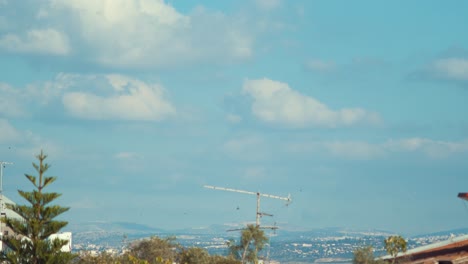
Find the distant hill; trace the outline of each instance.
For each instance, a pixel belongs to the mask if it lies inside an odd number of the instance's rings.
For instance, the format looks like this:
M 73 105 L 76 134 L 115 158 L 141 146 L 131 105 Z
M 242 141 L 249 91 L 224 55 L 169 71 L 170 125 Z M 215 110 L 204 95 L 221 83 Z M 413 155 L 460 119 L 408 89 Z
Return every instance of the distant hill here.
M 447 230 L 445 231 L 440 231 L 432 233 L 425 234 L 414 236 L 416 238 L 420 237 L 437 236 L 449 236 L 453 235 L 458 236 L 468 234 L 468 228 L 460 228 L 458 229 Z
M 164 236 L 165 231 L 163 230 L 140 224 L 125 222 L 112 222 L 97 221 L 93 222 L 89 222 L 69 225 L 63 230 L 72 232 L 73 242 L 75 244 L 85 243 L 84 244 L 90 243 L 95 244 L 108 245 L 114 247 L 121 244 L 122 246 L 130 241 L 155 235 L 160 236 Z
M 211 225 L 204 227 L 198 227 L 182 229 L 171 230 L 165 232 L 170 232 L 176 234 L 180 234 L 201 235 L 222 235 L 227 233 L 231 230 L 240 229 L 242 229 L 244 226 L 240 224 L 213 224 L 215 225 Z
M 116 222 L 95 221 L 73 224 L 69 224 L 64 231 L 69 231 L 75 234 L 92 232 L 125 234 L 129 236 L 138 235 L 189 235 L 219 235 L 223 236 L 232 233 L 228 231 L 244 228 L 243 224 L 216 224 L 203 227 L 198 227 L 179 229 L 172 229 L 172 230 L 157 228 L 142 224 L 127 222 Z M 396 233 L 388 230 L 372 229 L 355 229 L 339 227 L 315 228 L 316 229 L 303 230 L 286 226 L 279 226 L 279 229 L 275 232 L 277 236 L 284 237 L 292 236 L 296 237 L 300 236 L 315 237 L 351 236 L 355 237 L 366 236 L 386 236 L 395 235 Z M 461 235 L 468 234 L 468 228 L 460 228 L 451 230 L 441 231 L 413 236 L 413 238 L 433 236 L 448 236 L 453 235 L 457 236 Z
M 350 236 L 354 237 L 375 236 L 389 236 L 395 234 L 394 232 L 375 229 L 355 229 L 336 227 L 330 227 L 328 228 L 320 228 L 304 231 L 296 231 L 278 230 L 278 235 L 282 237 L 286 236 L 299 237 L 297 236 L 316 237 L 333 237 Z
M 74 233 L 93 232 L 114 232 L 131 234 L 140 233 L 157 233 L 164 232 L 164 230 L 155 228 L 145 225 L 135 223 L 125 222 L 114 222 L 96 221 L 89 222 L 74 224 L 70 224 L 66 227 L 65 231 L 70 231 Z
M 76 234 L 82 233 L 95 232 L 115 233 L 124 234 L 129 236 L 136 235 L 152 234 L 171 235 L 227 235 L 233 231 L 242 229 L 245 226 L 241 224 L 217 224 L 204 227 L 199 227 L 180 229 L 170 230 L 162 229 L 140 224 L 127 222 L 105 222 L 95 221 L 76 224 L 71 224 L 63 231 L 69 231 Z M 361 236 L 388 236 L 394 234 L 393 232 L 374 229 L 353 229 L 337 227 L 321 228 L 306 230 L 297 230 L 297 229 L 280 226 L 278 230 L 274 232 L 277 236 L 286 237 L 291 236 L 296 237 L 300 236 L 315 237 L 350 236 L 358 237 Z

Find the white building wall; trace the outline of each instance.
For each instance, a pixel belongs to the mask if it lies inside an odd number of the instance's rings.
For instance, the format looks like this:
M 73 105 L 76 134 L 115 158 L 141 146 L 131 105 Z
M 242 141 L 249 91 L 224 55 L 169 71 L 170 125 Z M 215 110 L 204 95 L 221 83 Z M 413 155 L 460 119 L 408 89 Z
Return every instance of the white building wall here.
M 50 240 L 58 238 L 63 240 L 67 240 L 69 242 L 61 248 L 61 251 L 64 252 L 71 252 L 72 248 L 72 233 L 70 232 L 61 232 L 63 233 L 54 234 L 50 236 L 49 237 Z

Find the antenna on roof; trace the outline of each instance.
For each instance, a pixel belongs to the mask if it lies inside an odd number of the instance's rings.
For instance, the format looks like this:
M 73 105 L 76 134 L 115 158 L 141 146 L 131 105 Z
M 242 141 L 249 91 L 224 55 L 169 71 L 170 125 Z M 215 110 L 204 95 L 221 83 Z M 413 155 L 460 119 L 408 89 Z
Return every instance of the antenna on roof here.
M 0 207 L 1 205 L 0 211 L 1 215 L 3 216 L 4 212 L 4 208 L 3 193 L 3 170 L 6 164 L 7 165 L 11 165 L 14 163 L 4 161 L 0 161 Z
M 6 166 L 4 165 L 9 165 L 14 164 L 10 162 L 0 161 L 0 218 L 6 216 L 5 207 L 3 199 L 3 168 Z M 3 240 L 4 231 L 3 228 L 3 224 L 4 223 L 0 224 L 0 236 Z M 3 242 L 0 242 L 1 247 L 3 248 Z

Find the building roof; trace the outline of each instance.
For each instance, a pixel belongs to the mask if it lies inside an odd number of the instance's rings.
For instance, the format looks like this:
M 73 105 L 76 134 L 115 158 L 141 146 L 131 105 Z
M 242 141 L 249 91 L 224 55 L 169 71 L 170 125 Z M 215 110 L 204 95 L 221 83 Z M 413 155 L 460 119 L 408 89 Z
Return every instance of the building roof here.
M 468 193 L 459 193 L 458 196 L 458 198 L 465 200 L 468 200 Z
M 453 237 L 447 240 L 411 249 L 403 253 L 397 254 L 397 259 L 404 259 L 406 260 L 401 262 L 409 262 L 420 261 L 426 259 L 451 259 L 455 257 L 461 257 L 462 254 L 465 258 L 468 251 L 468 235 L 461 235 L 463 236 Z M 381 258 L 384 260 L 388 260 L 392 259 L 392 256 L 388 255 Z
M 5 216 L 9 218 L 23 219 L 22 218 L 22 217 L 15 212 L 10 209 L 9 210 L 6 206 L 6 204 L 10 204 L 14 205 L 17 203 L 15 203 L 7 197 L 5 195 L 1 195 L 0 198 L 0 212 L 4 217 L 3 213 L 5 213 Z

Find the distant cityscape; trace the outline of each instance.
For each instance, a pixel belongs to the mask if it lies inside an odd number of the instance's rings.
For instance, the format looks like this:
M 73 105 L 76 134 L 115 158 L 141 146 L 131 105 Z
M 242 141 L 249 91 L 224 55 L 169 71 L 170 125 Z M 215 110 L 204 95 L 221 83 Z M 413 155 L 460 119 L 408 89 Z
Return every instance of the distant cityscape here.
M 334 228 L 309 231 L 291 231 L 279 230 L 276 234 L 270 233 L 270 243 L 262 252 L 262 257 L 282 263 L 348 263 L 352 261 L 353 253 L 356 249 L 370 245 L 375 249 L 375 256 L 381 256 L 385 255 L 383 240 L 394 233 L 383 231 L 360 231 Z M 73 251 L 78 252 L 84 250 L 98 253 L 103 251 L 114 254 L 119 254 L 125 250 L 126 246 L 133 241 L 153 236 L 167 237 L 174 236 L 181 245 L 187 247 L 198 247 L 206 249 L 209 253 L 223 255 L 227 254 L 227 247 L 226 242 L 230 239 L 236 239 L 240 236 L 238 232 L 227 232 L 220 226 L 204 229 L 190 229 L 171 232 L 160 230 L 144 229 L 140 227 L 136 230 L 128 227 L 124 227 L 114 224 L 106 231 L 102 223 L 99 228 L 92 228 L 102 230 L 87 231 L 79 230 L 73 234 Z M 445 240 L 468 233 L 468 230 L 455 230 L 406 238 L 409 249 Z

